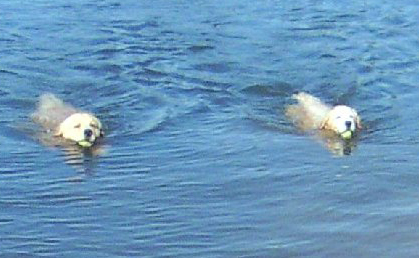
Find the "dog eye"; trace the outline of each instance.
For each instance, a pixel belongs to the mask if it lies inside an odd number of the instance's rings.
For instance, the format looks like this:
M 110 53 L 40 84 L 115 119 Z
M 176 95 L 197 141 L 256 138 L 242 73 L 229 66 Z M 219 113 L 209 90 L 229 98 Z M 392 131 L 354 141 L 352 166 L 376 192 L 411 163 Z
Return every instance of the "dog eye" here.
M 77 129 L 81 127 L 81 124 L 78 124 L 74 126 L 74 128 L 78 128 Z
M 96 129 L 100 128 L 97 126 L 99 125 L 94 124 L 90 124 L 90 126 Z

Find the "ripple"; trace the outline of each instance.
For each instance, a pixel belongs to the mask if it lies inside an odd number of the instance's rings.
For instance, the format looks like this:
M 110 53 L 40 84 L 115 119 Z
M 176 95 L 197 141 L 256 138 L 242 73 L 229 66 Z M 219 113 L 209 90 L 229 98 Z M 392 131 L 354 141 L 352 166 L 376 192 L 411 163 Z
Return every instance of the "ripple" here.
M 227 63 L 207 63 L 205 64 L 198 64 L 194 66 L 194 70 L 195 69 L 199 71 L 204 71 L 214 73 L 226 73 L 230 71 L 231 71 L 230 65 Z
M 189 50 L 194 53 L 206 52 L 204 51 L 208 50 L 214 50 L 215 48 L 214 46 L 204 45 L 196 45 L 188 47 L 188 51 Z
M 417 195 L 418 142 L 416 117 L 419 112 L 417 81 L 417 4 L 413 1 L 352 1 L 350 5 L 344 2 L 260 1 L 256 4 L 240 0 L 207 2 L 181 1 L 111 1 L 80 0 L 75 3 L 35 1 L 28 5 L 1 0 L 2 18 L 0 44 L 1 51 L 0 128 L 1 154 L 0 225 L 2 255 L 7 257 L 60 256 L 112 257 L 119 256 L 155 257 L 276 257 L 281 256 L 339 257 L 351 250 L 355 256 L 396 257 L 417 255 L 415 224 L 418 216 Z M 292 101 L 291 94 L 298 91 L 308 91 L 330 104 L 343 103 L 356 107 L 366 125 L 356 149 L 351 157 L 335 158 L 311 137 L 298 133 L 284 115 L 284 107 Z M 95 113 L 105 125 L 106 135 L 96 149 L 84 150 L 44 145 L 36 140 L 37 129 L 29 119 L 39 95 L 46 91 L 55 93 L 76 106 Z
M 249 94 L 260 96 L 272 96 L 270 97 L 277 96 L 286 96 L 293 92 L 293 86 L 287 83 L 281 83 L 283 82 L 271 85 L 261 84 L 248 86 L 243 89 L 242 88 L 242 92 Z

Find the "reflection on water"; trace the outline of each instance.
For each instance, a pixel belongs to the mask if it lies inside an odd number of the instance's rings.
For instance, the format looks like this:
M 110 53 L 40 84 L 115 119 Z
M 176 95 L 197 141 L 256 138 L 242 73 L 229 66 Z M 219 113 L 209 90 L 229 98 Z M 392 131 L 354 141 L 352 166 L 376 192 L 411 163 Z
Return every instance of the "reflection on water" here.
M 89 148 L 85 148 L 74 145 L 61 145 L 63 151 L 64 161 L 68 164 L 75 168 L 79 172 L 89 175 L 94 174 L 95 170 L 95 163 L 99 161 L 100 156 L 106 155 L 109 146 L 102 145 L 99 143 Z
M 348 155 L 352 154 L 352 153 L 355 149 L 359 140 L 359 135 L 357 135 L 352 138 L 348 140 L 344 140 L 339 136 L 332 132 L 326 131 L 322 131 L 318 136 L 318 138 L 324 146 L 330 150 L 333 154 L 339 156 Z
M 0 1 L 0 65 L 0 143 L 2 151 L 0 174 L 0 218 L 1 256 L 10 257 L 25 256 L 150 257 L 414 257 L 418 254 L 416 225 L 419 212 L 416 204 L 418 188 L 417 125 L 414 121 L 418 112 L 417 72 L 419 64 L 417 56 L 418 6 L 416 2 L 405 0 L 397 2 L 365 1 L 340 2 L 332 1 L 260 1 L 256 4 L 240 1 L 184 2 L 110 1 L 78 0 L 70 3 L 59 1 L 35 1 L 25 5 L 11 1 Z M 364 129 L 355 142 L 325 141 L 339 154 L 352 153 L 337 159 L 313 137 L 300 134 L 284 116 L 284 107 L 291 102 L 291 94 L 300 91 L 309 92 L 330 104 L 344 104 L 356 107 L 364 121 Z M 30 120 L 38 96 L 44 92 L 52 92 L 78 107 L 98 115 L 105 126 L 106 135 L 103 143 L 91 149 L 44 145 L 38 129 Z

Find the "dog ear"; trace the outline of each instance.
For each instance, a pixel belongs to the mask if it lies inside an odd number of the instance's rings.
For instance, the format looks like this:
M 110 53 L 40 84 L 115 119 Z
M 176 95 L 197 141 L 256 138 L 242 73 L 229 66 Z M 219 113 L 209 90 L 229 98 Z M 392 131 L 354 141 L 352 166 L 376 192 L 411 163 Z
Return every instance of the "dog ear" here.
M 360 117 L 356 111 L 355 109 L 351 108 L 353 113 L 354 118 L 357 130 L 358 129 L 362 129 L 362 125 Z
M 54 136 L 57 137 L 62 137 L 63 135 L 62 131 L 59 129 L 55 131 Z
M 328 114 L 322 122 L 320 126 L 320 129 L 324 130 L 324 129 L 328 130 L 326 129 L 330 129 L 329 123 L 330 117 Z
M 362 125 L 360 117 L 357 115 L 355 118 L 356 126 L 358 129 L 362 129 Z

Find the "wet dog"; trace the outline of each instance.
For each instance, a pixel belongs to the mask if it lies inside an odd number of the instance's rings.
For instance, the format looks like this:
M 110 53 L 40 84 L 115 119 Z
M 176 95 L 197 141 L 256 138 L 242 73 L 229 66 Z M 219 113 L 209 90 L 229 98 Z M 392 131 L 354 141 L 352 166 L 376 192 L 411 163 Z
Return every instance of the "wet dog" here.
M 97 117 L 90 113 L 79 110 L 70 105 L 65 103 L 61 99 L 50 93 L 41 95 L 36 111 L 32 115 L 33 120 L 44 128 L 47 132 L 52 134 L 53 136 L 62 138 L 69 142 L 75 143 L 82 147 L 91 147 L 98 139 L 104 135 L 101 122 Z
M 342 140 L 347 141 L 353 138 L 362 127 L 360 117 L 353 108 L 343 105 L 339 105 L 332 107 L 324 103 L 319 99 L 307 93 L 301 92 L 292 96 L 298 103 L 287 106 L 285 112 L 288 118 L 301 130 L 305 132 L 313 132 L 321 136 L 328 146 L 333 145 L 335 149 L 342 141 Z

